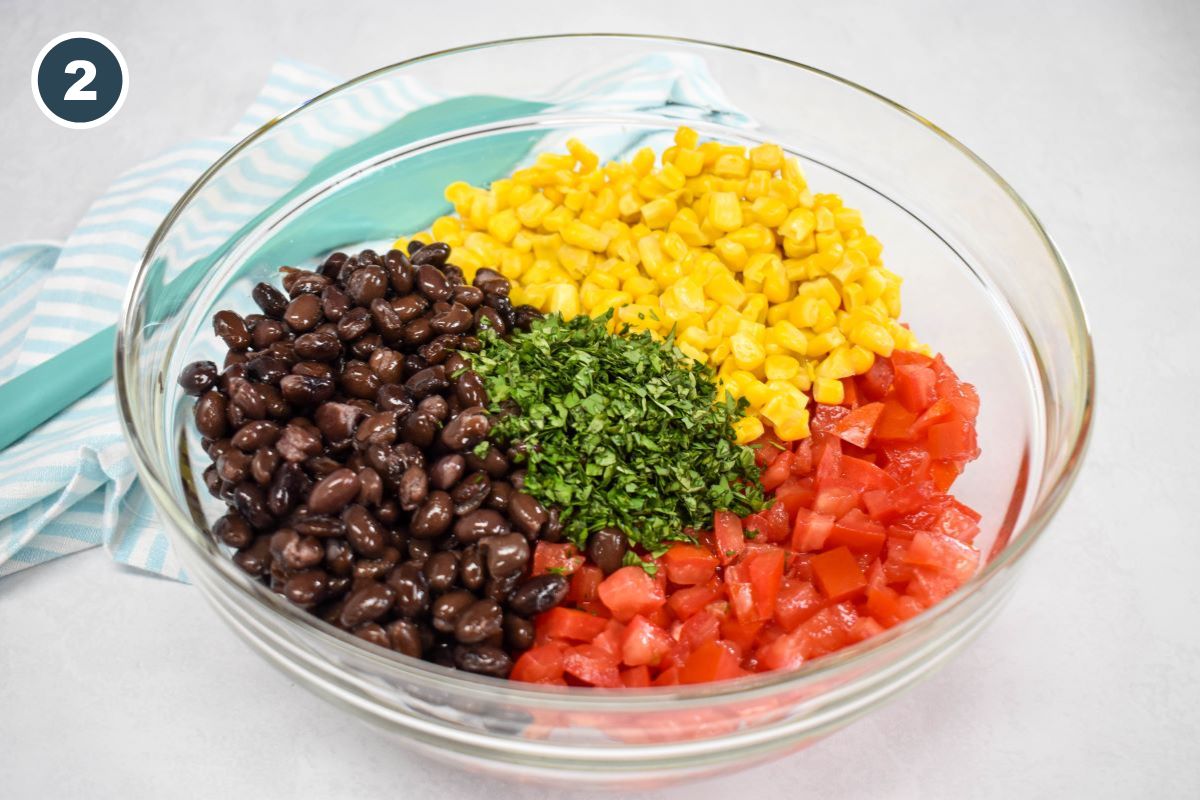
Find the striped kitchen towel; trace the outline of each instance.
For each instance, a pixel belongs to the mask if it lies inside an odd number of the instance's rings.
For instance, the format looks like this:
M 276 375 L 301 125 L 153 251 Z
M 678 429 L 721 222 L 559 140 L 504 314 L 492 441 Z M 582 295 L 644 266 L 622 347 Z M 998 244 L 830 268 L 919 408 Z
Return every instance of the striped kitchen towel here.
M 0 248 L 0 375 L 1 383 L 116 322 L 125 289 L 154 230 L 187 188 L 230 147 L 259 126 L 338 82 L 334 75 L 294 62 L 277 63 L 255 102 L 228 135 L 189 142 L 126 173 L 94 203 L 65 243 L 31 242 Z M 0 454 L 0 577 L 49 560 L 103 544 L 118 562 L 179 580 L 186 579 L 145 493 L 141 490 L 118 423 L 113 385 L 111 380 Z M 661 54 L 611 66 L 603 72 L 560 88 L 557 96 L 576 105 L 618 95 L 648 109 L 668 106 L 706 108 L 726 121 L 749 122 L 732 109 L 698 57 Z M 422 86 L 388 84 L 376 110 L 367 103 L 354 110 L 362 127 L 387 125 L 397 110 L 413 110 L 441 99 Z M 603 157 L 612 158 L 654 141 L 609 130 L 580 131 Z M 286 151 L 260 175 L 264 182 L 289 171 Z M 564 143 L 551 134 L 541 145 L 561 149 Z M 321 131 L 324 136 L 339 136 L 343 131 Z

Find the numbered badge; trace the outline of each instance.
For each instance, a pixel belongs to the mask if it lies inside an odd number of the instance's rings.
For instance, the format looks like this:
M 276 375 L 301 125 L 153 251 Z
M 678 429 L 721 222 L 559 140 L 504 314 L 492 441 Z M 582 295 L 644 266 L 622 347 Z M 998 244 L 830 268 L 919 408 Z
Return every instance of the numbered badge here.
M 128 91 L 129 80 L 126 63 L 120 51 L 106 38 L 90 32 L 72 32 L 56 37 L 41 50 L 34 64 L 31 78 L 34 97 L 42 111 L 49 119 L 66 128 L 83 129 L 99 126 L 119 112 Z

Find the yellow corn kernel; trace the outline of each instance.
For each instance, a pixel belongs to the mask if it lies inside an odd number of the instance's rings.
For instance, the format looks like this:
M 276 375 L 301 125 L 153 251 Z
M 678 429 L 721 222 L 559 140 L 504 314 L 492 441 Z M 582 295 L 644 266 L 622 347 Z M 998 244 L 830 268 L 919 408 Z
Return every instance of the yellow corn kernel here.
M 668 196 L 653 200 L 641 206 L 640 211 L 643 222 L 651 228 L 665 228 L 670 222 L 677 212 L 676 200 Z
M 788 320 L 783 320 L 774 324 L 769 331 L 775 342 L 786 349 L 802 356 L 807 356 L 808 344 L 807 337 L 798 327 Z
M 655 293 L 658 287 L 655 281 L 640 274 L 636 273 L 624 279 L 622 286 L 623 290 L 627 292 L 633 297 L 637 297 L 648 294 Z
M 653 150 L 648 147 L 642 147 L 634 156 L 632 160 L 632 166 L 635 172 L 639 176 L 645 176 L 650 172 L 654 165 L 655 157 Z
M 681 126 L 676 131 L 673 138 L 674 143 L 680 147 L 695 148 L 699 145 L 699 135 L 695 130 L 685 126 Z
M 849 352 L 849 357 L 851 365 L 854 370 L 855 374 L 863 374 L 871 368 L 875 360 L 875 353 L 867 349 L 860 346 L 853 346 Z
M 713 315 L 707 324 L 709 331 L 722 338 L 727 338 L 737 332 L 739 323 L 742 319 L 736 308 L 729 305 L 722 305 Z
M 507 244 L 512 240 L 521 228 L 522 224 L 513 209 L 506 209 L 491 216 L 487 223 L 487 229 L 490 235 L 502 243 Z
M 824 206 L 818 206 L 815 213 L 815 229 L 818 233 L 833 232 L 836 228 L 835 220 L 832 211 L 828 208 Z
M 810 424 L 810 416 L 807 408 L 802 410 L 774 426 L 774 432 L 782 441 L 787 442 L 802 440 L 811 435 Z
M 713 363 L 718 364 L 724 364 L 729 358 L 731 354 L 731 346 L 728 340 L 721 338 L 715 348 L 711 350 L 710 357 Z
M 704 364 L 708 362 L 708 356 L 704 351 L 694 347 L 687 343 L 677 342 L 676 346 L 686 356 L 697 363 Z
M 729 238 L 720 238 L 713 245 L 714 251 L 724 263 L 734 270 L 742 270 L 747 264 L 749 257 L 745 247 Z
M 766 356 L 763 346 L 750 335 L 739 332 L 730 337 L 731 354 L 740 369 L 753 370 L 761 366 Z
M 811 358 L 820 358 L 846 342 L 844 336 L 838 329 L 831 329 L 808 338 L 807 356 Z
M 795 358 L 785 355 L 768 355 L 765 360 L 764 365 L 765 374 L 768 380 L 789 380 L 797 375 L 800 371 L 800 363 Z
M 770 393 L 765 384 L 757 379 L 753 379 L 743 386 L 743 393 L 745 397 L 749 402 L 752 408 L 759 409 L 763 407 L 770 399 Z M 736 362 L 736 356 L 734 358 Z
M 850 347 L 841 344 L 829 353 L 816 368 L 816 374 L 820 377 L 835 378 L 839 379 L 854 376 L 856 372 L 850 353 Z
M 781 146 L 774 144 L 762 144 L 750 149 L 750 159 L 754 168 L 773 172 L 781 168 L 784 162 L 784 156 Z
M 705 329 L 694 326 L 688 328 L 678 337 L 678 341 L 686 343 L 698 349 L 706 351 L 713 349 L 717 343 L 714 336 L 713 338 Z
M 725 178 L 745 178 L 750 172 L 750 161 L 743 155 L 732 152 L 719 156 L 713 164 L 712 171 L 715 175 Z
M 778 198 L 763 196 L 754 200 L 751 206 L 751 210 L 757 222 L 772 228 L 778 228 L 787 218 L 788 211 L 787 206 Z
M 733 192 L 714 192 L 709 195 L 710 199 L 707 218 L 715 227 L 722 231 L 729 232 L 736 230 L 743 225 L 743 217 L 740 202 L 737 195 Z
M 689 251 L 687 244 L 680 235 L 674 232 L 669 232 L 662 238 L 662 249 L 669 257 L 677 261 L 681 261 L 688 255 Z
M 693 149 L 680 149 L 676 154 L 674 165 L 684 176 L 691 178 L 701 174 L 704 166 L 704 156 L 700 151 Z
M 746 416 L 734 423 L 733 426 L 737 443 L 745 445 L 755 441 L 762 436 L 765 430 L 761 421 L 756 416 Z
M 826 405 L 840 405 L 844 400 L 844 386 L 841 381 L 832 378 L 818 377 L 813 384 L 813 398 L 818 403 Z
M 770 303 L 785 303 L 791 298 L 792 286 L 787 277 L 786 270 L 781 259 L 773 253 L 768 255 L 768 259 L 764 266 L 764 272 L 763 293 Z
M 789 213 L 786 219 L 778 228 L 780 235 L 795 241 L 801 241 L 815 230 L 815 218 L 812 212 L 803 208 L 798 208 Z
M 575 286 L 568 283 L 557 283 L 551 285 L 546 299 L 547 313 L 559 313 L 567 320 L 579 314 L 579 295 Z
M 742 311 L 742 315 L 745 319 L 755 323 L 764 323 L 766 319 L 766 315 L 769 302 L 763 294 L 753 293 L 748 295 L 746 303 Z
M 788 422 L 806 408 L 803 400 L 798 400 L 797 396 L 803 398 L 799 391 L 788 385 L 794 394 L 790 393 L 784 393 L 770 394 L 767 400 L 761 407 L 762 415 L 766 418 L 775 426 Z M 769 394 L 771 387 L 765 388 Z
M 705 285 L 704 290 L 708 297 L 721 304 L 736 310 L 741 308 L 746 299 L 746 291 L 730 272 L 722 266 L 721 271 L 711 277 Z
M 877 323 L 865 322 L 854 327 L 848 337 L 851 342 L 881 356 L 890 357 L 895 345 L 893 338 L 885 327 Z
M 598 253 L 604 252 L 608 245 L 609 237 L 600 231 L 577 220 L 572 220 L 563 227 L 561 233 L 564 241 L 569 244 L 583 249 Z

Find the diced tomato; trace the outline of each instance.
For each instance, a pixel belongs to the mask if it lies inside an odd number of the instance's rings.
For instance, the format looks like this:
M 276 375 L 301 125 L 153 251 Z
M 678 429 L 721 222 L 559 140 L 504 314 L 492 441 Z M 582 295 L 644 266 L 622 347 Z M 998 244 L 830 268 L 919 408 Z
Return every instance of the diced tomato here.
M 763 472 L 760 477 L 760 482 L 764 490 L 769 492 L 774 490 L 786 480 L 791 475 L 791 468 L 795 455 L 789 450 L 781 452 Z
M 934 366 L 934 359 L 917 351 L 895 350 L 891 358 L 894 368 L 898 369 L 903 366 L 912 365 L 931 367 Z
M 959 585 L 970 579 L 974 574 L 979 564 L 979 553 L 969 545 L 944 534 L 919 532 L 913 538 L 904 559 L 908 563 L 932 568 L 955 579 Z
M 675 584 L 692 585 L 705 583 L 715 575 L 719 562 L 717 555 L 711 549 L 693 545 L 680 543 L 672 545 L 662 558 L 668 579 Z
M 813 557 L 812 566 L 816 584 L 827 598 L 835 602 L 856 595 L 866 587 L 866 580 L 856 560 L 847 547 L 842 546 L 822 553 Z
M 802 651 L 806 658 L 812 658 L 835 651 L 849 642 L 851 629 L 857 621 L 858 616 L 852 605 L 847 603 L 840 603 L 834 606 L 826 607 L 798 627 L 795 633 L 802 636 Z
M 836 517 L 840 517 L 858 506 L 860 495 L 851 486 L 844 485 L 827 485 L 819 491 L 813 505 L 814 510 L 822 514 L 828 514 Z
M 720 510 L 714 513 L 714 540 L 719 558 L 725 564 L 731 563 L 745 549 L 745 541 L 741 520 L 732 512 Z
M 958 462 L 948 461 L 933 461 L 930 468 L 931 476 L 935 489 L 940 492 L 945 492 L 950 489 L 957 478 L 961 473 L 961 468 Z
M 750 447 L 754 449 L 756 457 L 756 462 L 760 469 L 764 469 L 770 466 L 780 453 L 785 452 L 787 448 L 781 440 L 772 431 L 768 430 L 758 439 L 751 443 Z
M 816 465 L 814 479 L 818 489 L 829 482 L 840 478 L 841 470 L 841 440 L 834 436 L 823 436 L 818 444 L 814 444 L 814 457 Z
M 859 617 L 849 630 L 848 637 L 851 642 L 857 643 L 865 640 L 884 631 L 884 627 L 877 621 L 869 617 Z
M 756 620 L 770 619 L 773 614 L 784 571 L 786 555 L 782 548 L 773 547 L 755 552 L 748 559 L 750 580 L 752 589 Z
M 607 577 L 598 587 L 598 594 L 600 599 L 618 621 L 627 622 L 636 615 L 650 613 L 663 605 L 666 600 L 662 587 L 640 566 L 626 566 L 617 570 Z
M 694 649 L 704 642 L 715 638 L 719 635 L 720 621 L 713 615 L 706 611 L 701 611 L 683 623 L 678 633 L 678 641 L 689 651 Z
M 841 379 L 843 387 L 843 401 L 841 405 L 850 409 L 856 409 L 860 404 L 858 385 L 857 381 L 851 378 Z
M 978 451 L 974 426 L 968 421 L 960 418 L 937 424 L 930 427 L 928 431 L 928 448 L 930 456 L 934 459 L 951 460 L 972 460 L 978 455 Z
M 955 591 L 961 584 L 952 576 L 932 569 L 917 567 L 914 579 L 909 583 L 906 595 L 926 608 L 930 607 L 944 599 Z
M 924 480 L 928 473 L 931 460 L 925 447 L 915 446 L 884 447 L 883 452 L 885 459 L 884 470 L 897 481 L 903 483 L 916 483 Z
M 874 464 L 863 459 L 843 455 L 840 465 L 842 481 L 863 491 L 867 491 L 875 489 L 891 489 L 897 487 L 897 482 L 895 478 L 884 470 Z
M 649 668 L 644 665 L 622 670 L 620 673 L 621 682 L 627 688 L 645 688 L 651 686 L 651 674 Z
M 738 619 L 745 621 L 754 621 L 762 619 L 755 606 L 749 564 L 744 561 L 739 563 L 728 565 L 724 571 L 725 586 L 730 605 Z
M 621 656 L 624 663 L 629 666 L 657 665 L 676 643 L 668 632 L 652 624 L 642 616 L 637 615 L 629 623 L 625 630 L 621 645 Z
M 874 438 L 881 442 L 913 442 L 919 437 L 915 427 L 917 415 L 907 409 L 897 400 L 889 398 L 883 402 L 883 409 L 878 419 L 873 432 Z
M 782 504 L 787 514 L 789 520 L 794 519 L 795 515 L 800 508 L 810 506 L 815 498 L 815 492 L 811 479 L 798 477 L 793 475 L 777 488 L 775 494 L 776 501 Z
M 616 688 L 622 685 L 616 662 L 611 655 L 596 645 L 585 644 L 568 649 L 563 657 L 564 671 L 585 684 L 603 688 Z
M 666 686 L 677 685 L 680 683 L 679 674 L 679 667 L 673 666 L 661 672 L 653 681 L 651 685 L 658 686 Z
M 927 431 L 933 425 L 947 420 L 957 413 L 953 404 L 948 400 L 939 398 L 921 413 L 914 425 L 914 429 L 919 433 Z
M 737 657 L 731 647 L 719 640 L 710 640 L 701 645 L 690 654 L 679 674 L 680 683 L 691 684 L 723 680 L 737 677 L 741 672 Z
M 832 530 L 825 542 L 826 546 L 844 545 L 859 553 L 877 554 L 882 550 L 886 537 L 886 528 L 880 523 L 875 521 L 856 508 L 849 511 L 834 523 Z
M 937 531 L 967 544 L 971 544 L 979 532 L 979 522 L 981 517 L 978 513 L 954 499 L 952 497 L 947 504 L 939 513 L 935 527 Z
M 714 580 L 706 584 L 678 589 L 672 592 L 667 602 L 669 607 L 678 619 L 687 620 L 713 601 L 721 596 L 721 584 Z
M 808 477 L 814 468 L 812 437 L 809 437 L 796 442 L 793 450 L 794 456 L 792 464 L 792 474 L 800 477 Z
M 589 603 L 597 599 L 597 590 L 604 577 L 603 571 L 597 566 L 590 564 L 584 564 L 572 576 L 567 598 L 569 602 L 580 604 Z
M 563 647 L 555 643 L 534 647 L 524 652 L 515 662 L 510 675 L 510 679 L 533 683 L 541 683 L 561 680 L 563 675 Z
M 536 625 L 538 631 L 552 638 L 582 641 L 591 641 L 605 630 L 608 620 L 577 610 L 559 606 L 543 613 L 537 618 Z
M 833 431 L 838 437 L 859 447 L 866 447 L 870 440 L 884 410 L 884 403 L 871 403 L 855 409 L 838 421 L 834 426 Z
M 870 401 L 878 401 L 883 399 L 891 389 L 894 378 L 894 369 L 890 360 L 885 358 L 876 358 L 866 373 L 860 377 L 858 382 L 865 397 Z
M 738 650 L 743 653 L 749 650 L 753 644 L 759 631 L 766 622 L 762 620 L 751 622 L 743 622 L 735 617 L 728 617 L 720 622 L 720 632 L 721 638 L 735 645 Z
M 759 515 L 765 526 L 759 530 L 763 541 L 771 543 L 778 543 L 788 538 L 791 527 L 791 521 L 785 504 L 777 499 L 770 507 Z
M 836 406 L 817 404 L 812 412 L 810 420 L 810 430 L 815 434 L 831 433 L 834 425 L 843 417 L 850 413 L 850 409 L 842 406 Z
M 824 605 L 824 600 L 810 582 L 785 578 L 779 588 L 774 616 L 784 631 L 791 631 L 811 616 Z
M 918 414 L 931 406 L 937 398 L 936 383 L 936 375 L 931 367 L 916 365 L 904 365 L 896 368 L 894 383 L 898 400 L 908 410 Z
M 825 542 L 832 530 L 836 518 L 831 515 L 817 513 L 803 508 L 798 510 L 794 524 L 791 545 L 793 550 L 804 552 L 816 552 L 823 548 Z
M 559 574 L 569 575 L 574 573 L 584 562 L 584 557 L 579 552 L 575 545 L 570 543 L 562 543 L 558 544 L 542 541 L 537 544 L 534 553 L 532 575 L 541 575 L 553 571 Z
M 596 636 L 591 643 L 606 653 L 615 661 L 620 661 L 622 654 L 622 644 L 625 634 L 625 625 L 615 620 L 609 619 L 603 632 Z

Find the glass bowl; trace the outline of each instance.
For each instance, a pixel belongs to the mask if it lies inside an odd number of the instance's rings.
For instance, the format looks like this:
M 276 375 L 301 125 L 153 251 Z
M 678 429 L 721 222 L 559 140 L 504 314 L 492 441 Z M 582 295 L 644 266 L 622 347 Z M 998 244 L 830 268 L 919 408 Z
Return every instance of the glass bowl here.
M 293 680 L 428 755 L 522 779 L 629 785 L 723 772 L 805 746 L 885 702 L 950 659 L 989 621 L 1009 593 L 1020 566 L 1068 490 L 1084 449 L 1093 402 L 1093 357 L 1084 313 L 1065 265 L 1036 218 L 1009 186 L 971 152 L 925 119 L 868 90 L 814 68 L 749 51 L 692 41 L 616 35 L 584 35 L 509 40 L 446 51 L 380 69 L 335 88 L 259 129 L 223 157 L 188 190 L 152 238 L 126 302 L 117 345 L 116 378 L 124 425 L 139 471 L 190 578 L 240 636 Z M 956 494 L 984 514 L 980 542 L 987 566 L 941 605 L 881 635 L 791 672 L 770 673 L 719 684 L 619 691 L 528 686 L 464 674 L 373 647 L 294 607 L 237 569 L 207 530 L 220 508 L 197 483 L 204 463 L 191 422 L 191 403 L 174 382 L 183 364 L 219 355 L 208 320 L 221 307 L 251 312 L 251 285 L 274 278 L 279 265 L 314 264 L 332 250 L 386 245 L 448 211 L 441 189 L 455 179 L 484 184 L 575 135 L 611 159 L 648 144 L 660 149 L 683 123 L 709 138 L 741 143 L 778 142 L 800 159 L 815 190 L 840 193 L 885 245 L 885 263 L 905 277 L 904 317 L 983 397 L 978 434 L 983 454 L 956 485 Z

